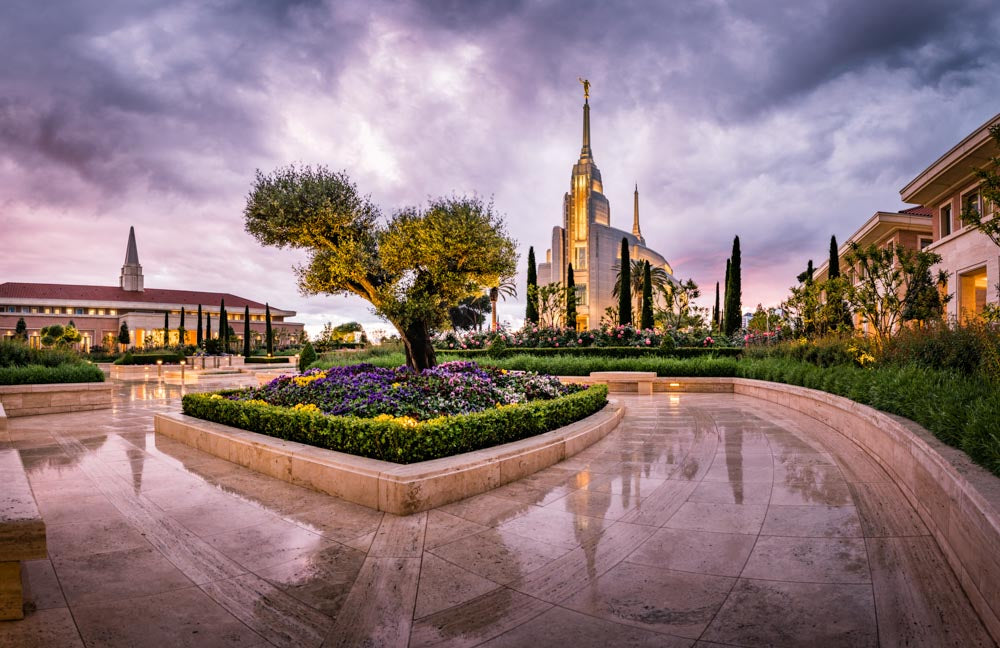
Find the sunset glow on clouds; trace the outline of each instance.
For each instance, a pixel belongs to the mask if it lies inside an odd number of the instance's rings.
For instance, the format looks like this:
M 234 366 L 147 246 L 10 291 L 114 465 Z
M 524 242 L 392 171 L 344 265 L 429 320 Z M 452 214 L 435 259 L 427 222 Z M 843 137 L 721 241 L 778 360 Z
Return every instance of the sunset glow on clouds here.
M 31 2 L 10 0 L 0 5 L 0 280 L 113 285 L 117 281 L 129 225 L 135 225 L 147 286 L 227 291 L 295 310 L 313 333 L 327 320 L 376 323 L 361 300 L 298 295 L 291 266 L 305 257 L 296 252 L 262 249 L 243 229 L 241 210 L 255 172 L 295 162 L 342 168 L 388 213 L 442 194 L 475 192 L 493 198 L 521 247 L 521 279 L 529 244 L 543 257 L 580 149 L 580 75 L 592 80 L 592 145 L 612 207 L 612 224 L 630 230 L 633 183 L 640 185 L 642 233 L 683 278 L 693 277 L 707 296 L 722 277 L 733 234 L 741 235 L 745 308 L 780 302 L 809 257 L 821 263 L 832 233 L 842 241 L 876 211 L 900 209 L 899 189 L 955 143 L 1000 110 L 1000 11 L 995 2 L 761 2 L 589 3 L 564 1 L 495 3 L 439 2 Z M 500 315 L 520 319 L 524 303 L 506 302 Z

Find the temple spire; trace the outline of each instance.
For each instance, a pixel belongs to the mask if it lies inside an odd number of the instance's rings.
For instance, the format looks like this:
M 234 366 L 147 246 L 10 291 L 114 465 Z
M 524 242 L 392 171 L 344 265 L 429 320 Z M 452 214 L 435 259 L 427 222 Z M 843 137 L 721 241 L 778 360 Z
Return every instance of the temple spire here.
M 134 226 L 130 226 L 130 230 L 127 245 L 127 249 L 125 261 L 125 265 L 139 265 L 137 247 L 134 230 Z
M 134 227 L 130 227 L 125 260 L 120 277 L 120 287 L 124 290 L 134 292 L 143 292 L 144 288 L 143 281 L 142 268 L 139 262 Z
M 637 185 L 635 185 L 634 200 L 634 219 L 632 231 L 632 234 L 638 238 L 641 243 L 643 239 L 640 229 L 639 220 L 639 195 Z
M 581 79 L 580 80 L 584 87 L 584 92 L 585 102 L 583 108 L 583 141 L 581 150 L 580 161 L 593 161 L 593 158 L 590 143 L 590 133 L 589 94 L 590 84 L 589 80 Z

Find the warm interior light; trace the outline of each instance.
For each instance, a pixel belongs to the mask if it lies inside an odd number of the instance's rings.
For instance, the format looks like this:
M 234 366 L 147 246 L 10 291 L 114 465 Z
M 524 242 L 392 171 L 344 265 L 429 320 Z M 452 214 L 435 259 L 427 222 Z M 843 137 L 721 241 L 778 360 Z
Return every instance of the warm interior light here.
M 161 360 L 157 360 L 157 364 L 160 365 L 162 365 L 163 361 Z
M 185 360 L 181 360 L 180 363 L 182 365 L 186 365 L 186 361 Z
M 671 387 L 680 387 L 680 383 L 674 382 L 672 382 L 668 384 Z

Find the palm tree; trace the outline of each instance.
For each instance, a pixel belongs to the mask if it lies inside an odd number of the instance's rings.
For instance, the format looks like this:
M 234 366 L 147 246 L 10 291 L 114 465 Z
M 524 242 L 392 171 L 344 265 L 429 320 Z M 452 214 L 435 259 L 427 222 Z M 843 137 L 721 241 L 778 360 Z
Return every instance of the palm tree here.
M 630 293 L 635 301 L 636 311 L 641 310 L 641 297 L 643 286 L 643 271 L 646 260 L 636 259 L 631 259 L 630 265 L 631 269 L 630 278 L 631 282 Z M 652 288 L 654 292 L 661 290 L 672 280 L 664 268 L 651 266 L 650 271 Z M 617 297 L 620 293 L 621 277 L 620 261 L 612 266 L 616 273 L 616 279 L 611 296 Z
M 514 277 L 501 277 L 497 286 L 489 288 L 488 293 L 491 305 L 491 330 L 496 331 L 498 327 L 497 320 L 497 301 L 502 296 L 506 301 L 506 297 L 517 297 L 517 292 Z

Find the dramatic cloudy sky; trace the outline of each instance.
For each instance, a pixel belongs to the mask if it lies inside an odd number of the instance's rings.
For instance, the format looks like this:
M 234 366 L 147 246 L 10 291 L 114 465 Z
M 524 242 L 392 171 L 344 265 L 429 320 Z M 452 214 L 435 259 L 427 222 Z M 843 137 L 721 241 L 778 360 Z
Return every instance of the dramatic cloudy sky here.
M 745 307 L 778 303 L 808 258 L 823 259 L 831 233 L 843 240 L 876 211 L 899 209 L 899 189 L 962 137 L 1000 111 L 1000 7 L 995 0 L 731 0 L 631 2 L 544 0 L 538 2 L 197 0 L 173 2 L 129 0 L 2 0 L 0 9 L 0 281 L 45 281 L 110 285 L 117 281 L 129 225 L 135 225 L 147 286 L 223 290 L 295 309 L 313 332 L 325 321 L 376 321 L 360 299 L 299 296 L 290 267 L 303 258 L 299 253 L 261 248 L 243 229 L 241 212 L 255 171 L 295 162 L 342 168 L 387 212 L 443 194 L 475 192 L 494 199 L 521 247 L 521 289 L 528 245 L 544 254 L 580 146 L 580 75 L 592 80 L 593 144 L 616 226 L 630 228 L 632 184 L 639 183 L 644 234 L 684 278 L 692 277 L 709 293 L 721 277 L 734 234 L 743 242 Z M 509 319 L 522 316 L 523 305 L 507 303 L 500 312 Z

